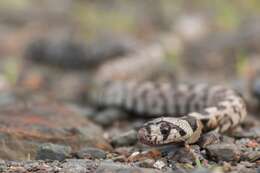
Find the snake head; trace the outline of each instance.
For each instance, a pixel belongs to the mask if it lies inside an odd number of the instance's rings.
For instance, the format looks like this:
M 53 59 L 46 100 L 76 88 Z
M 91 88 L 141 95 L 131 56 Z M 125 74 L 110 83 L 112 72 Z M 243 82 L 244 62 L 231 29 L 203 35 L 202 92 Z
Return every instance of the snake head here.
M 196 119 L 192 117 L 180 118 L 162 117 L 164 118 L 158 118 L 153 120 L 146 123 L 139 129 L 138 134 L 138 138 L 141 143 L 148 145 L 160 145 L 174 143 L 186 142 L 190 143 L 196 141 L 198 137 L 199 137 L 201 132 L 201 127 L 199 132 L 198 130 L 198 124 Z

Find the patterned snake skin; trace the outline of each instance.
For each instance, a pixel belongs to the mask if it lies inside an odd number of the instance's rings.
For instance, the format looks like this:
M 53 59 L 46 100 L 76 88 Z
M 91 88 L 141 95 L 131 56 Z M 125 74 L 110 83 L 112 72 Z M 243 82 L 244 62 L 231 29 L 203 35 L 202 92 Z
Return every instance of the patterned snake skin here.
M 149 117 L 161 117 L 145 124 L 139 131 L 139 138 L 141 142 L 151 145 L 162 144 L 185 141 L 189 143 L 196 142 L 202 131 L 207 131 L 216 129 L 220 132 L 224 132 L 234 127 L 244 120 L 247 113 L 244 102 L 234 91 L 221 86 L 210 86 L 202 84 L 193 85 L 183 84 L 174 87 L 171 83 L 166 83 L 123 81 L 111 81 L 113 82 L 108 82 L 103 86 L 103 90 L 96 95 L 97 101 L 100 105 L 104 106 L 119 107 L 129 111 L 135 112 L 137 115 Z
M 188 144 L 196 142 L 202 134 L 207 131 L 214 130 L 221 132 L 224 132 L 233 128 L 243 121 L 247 113 L 244 101 L 236 92 L 223 86 L 210 86 L 206 84 L 198 84 L 194 85 L 186 84 L 181 84 L 176 86 L 169 82 L 156 82 L 132 80 L 118 80 L 112 79 L 106 81 L 99 85 L 94 97 L 95 102 L 101 106 L 118 107 L 135 113 L 140 116 L 144 117 L 157 118 L 146 123 L 139 129 L 138 134 L 139 141 L 148 145 L 158 145 L 172 143 L 184 142 Z

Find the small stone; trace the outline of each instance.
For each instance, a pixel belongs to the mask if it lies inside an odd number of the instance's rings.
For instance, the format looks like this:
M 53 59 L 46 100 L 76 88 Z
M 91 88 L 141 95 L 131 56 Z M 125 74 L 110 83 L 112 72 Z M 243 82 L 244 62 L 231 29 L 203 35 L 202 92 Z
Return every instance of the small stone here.
M 260 151 L 253 151 L 249 152 L 243 155 L 245 159 L 252 162 L 256 161 L 260 159 Z
M 252 148 L 256 148 L 260 145 L 259 144 L 256 140 L 251 140 L 245 145 L 248 147 Z
M 145 168 L 150 168 L 154 167 L 155 161 L 156 160 L 150 159 L 147 159 L 140 161 L 136 163 L 137 166 Z
M 212 131 L 214 132 L 210 132 L 203 135 L 202 136 L 199 140 L 199 146 L 203 148 L 204 148 L 209 145 L 212 144 L 220 143 L 220 137 L 221 137 L 219 133 Z
M 85 148 L 84 148 L 80 150 L 77 152 L 77 156 L 81 159 L 104 159 L 106 158 L 106 154 L 105 151 L 102 150 L 97 148 L 87 147 Z
M 138 140 L 137 137 L 137 132 L 134 130 L 130 130 L 132 131 L 129 131 L 120 135 L 121 136 L 117 136 L 113 138 L 112 139 L 111 144 L 113 144 L 111 145 L 115 147 L 130 146 L 136 144 Z
M 138 151 L 131 154 L 128 158 L 129 161 L 133 162 L 137 161 L 146 160 L 147 158 L 151 159 L 150 158 L 156 159 L 157 158 L 161 158 L 161 154 L 160 151 L 159 151 L 155 149 L 150 149 L 152 150 L 147 150 L 142 152 L 138 152 Z
M 114 157 L 112 160 L 115 162 L 127 162 L 128 160 L 125 156 L 119 155 L 121 156 Z
M 192 145 L 191 144 L 190 149 L 189 149 L 185 147 L 180 147 L 174 152 L 168 154 L 168 159 L 179 163 L 183 163 L 192 164 L 194 161 L 194 154 L 199 160 L 203 160 L 204 159 L 200 152 L 200 147 L 197 145 Z
M 103 126 L 110 126 L 117 120 L 123 119 L 127 117 L 126 113 L 118 109 L 110 108 L 96 114 L 97 115 L 93 117 L 93 121 Z
M 239 149 L 238 148 L 235 144 L 219 143 L 221 144 L 212 144 L 207 146 L 206 149 L 209 156 L 213 159 L 217 161 L 238 161 L 240 158 L 240 154 L 241 154 Z
M 66 160 L 66 162 L 62 164 L 62 168 L 60 172 L 69 173 L 90 173 L 95 172 L 96 168 L 97 170 L 98 165 L 96 163 L 89 160 L 72 159 L 68 159 L 70 160 Z
M 48 160 L 46 159 L 53 160 L 57 160 L 62 161 L 69 157 L 70 156 L 71 148 L 68 146 L 59 145 L 57 144 L 56 144 L 47 143 L 40 145 L 37 151 L 36 156 L 36 160 Z
M 232 168 L 232 165 L 230 163 L 226 162 L 224 162 L 222 168 L 223 166 L 223 171 L 226 172 L 230 172 Z
M 12 168 L 11 166 L 10 172 L 24 173 L 28 172 L 27 171 L 24 167 L 18 167 Z
M 165 166 L 166 168 L 166 165 L 163 161 L 159 160 L 157 161 L 153 164 L 153 167 L 160 170 L 164 168 Z

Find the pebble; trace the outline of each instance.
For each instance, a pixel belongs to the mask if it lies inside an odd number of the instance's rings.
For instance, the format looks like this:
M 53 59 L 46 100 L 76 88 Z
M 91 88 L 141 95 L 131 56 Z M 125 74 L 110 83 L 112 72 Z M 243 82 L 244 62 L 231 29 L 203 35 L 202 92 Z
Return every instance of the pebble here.
M 212 144 L 207 146 L 206 149 L 208 154 L 213 160 L 220 161 L 238 161 L 240 158 L 241 153 L 238 147 L 234 144 L 225 143 L 221 143 L 219 144 Z
M 36 160 L 55 160 L 62 161 L 64 160 L 70 156 L 71 148 L 68 146 L 59 145 L 57 144 L 46 143 L 41 145 L 40 145 L 37 150 L 36 156 Z
M 121 136 L 116 136 L 112 138 L 111 145 L 115 147 L 130 146 L 136 144 L 138 140 L 137 137 L 137 132 L 135 130 L 131 130 L 127 132 L 120 135 Z
M 110 126 L 117 120 L 123 119 L 127 117 L 127 114 L 121 110 L 113 108 L 108 108 L 110 109 L 107 109 L 98 113 L 93 117 L 93 121 L 100 125 L 104 126 L 105 127 Z
M 153 167 L 160 170 L 164 168 L 165 166 L 166 168 L 166 165 L 163 161 L 159 160 L 157 161 L 153 164 Z
M 68 160 L 64 163 L 63 163 L 62 167 L 63 167 L 60 172 L 69 173 L 90 173 L 95 172 L 96 168 L 97 170 L 98 165 L 95 163 L 89 160 L 70 159 Z
M 97 148 L 87 147 L 85 148 L 84 148 L 80 150 L 77 152 L 77 156 L 81 159 L 104 159 L 106 158 L 106 154 L 105 151 L 102 150 Z
M 243 156 L 244 159 L 249 161 L 252 162 L 253 162 L 260 159 L 260 151 L 252 151 L 250 152 L 244 153 Z
M 220 137 L 221 137 L 219 133 L 213 131 L 208 133 L 207 133 L 203 135 L 202 136 L 199 140 L 199 146 L 203 148 L 204 148 L 209 145 L 212 144 L 220 143 Z
M 150 168 L 154 167 L 155 163 L 156 163 L 154 159 L 144 159 L 146 160 L 142 160 L 136 163 L 137 166 L 145 168 Z
M 175 151 L 177 152 L 169 153 L 168 158 L 168 159 L 172 160 L 176 162 L 183 163 L 192 164 L 194 161 L 194 156 L 190 150 L 184 147 L 182 147 L 177 150 Z M 203 157 L 200 152 L 200 147 L 197 145 L 190 145 L 191 149 L 200 160 L 203 160 Z
M 119 156 L 117 156 L 112 159 L 114 162 L 127 162 L 128 160 L 125 156 L 121 155 Z

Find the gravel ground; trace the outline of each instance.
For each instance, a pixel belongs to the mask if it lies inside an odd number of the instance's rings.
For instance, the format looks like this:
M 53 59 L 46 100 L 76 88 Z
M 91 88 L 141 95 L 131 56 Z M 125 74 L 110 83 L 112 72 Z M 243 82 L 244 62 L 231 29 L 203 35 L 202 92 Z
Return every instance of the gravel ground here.
M 16 87 L 4 90 L 0 95 L 0 159 L 0 172 L 23 172 L 84 173 L 96 172 L 101 173 L 158 173 L 162 172 L 171 173 L 191 173 L 260 172 L 260 122 L 257 118 L 259 111 L 259 97 L 260 89 L 259 80 L 256 76 L 248 91 L 246 78 L 241 81 L 235 80 L 228 83 L 245 96 L 248 106 L 253 108 L 245 122 L 231 132 L 224 134 L 210 132 L 203 135 L 198 142 L 190 146 L 191 150 L 179 144 L 154 147 L 150 147 L 140 144 L 137 139 L 137 130 L 146 120 L 137 117 L 131 113 L 114 108 L 101 109 L 90 103 L 88 95 L 92 90 L 93 66 L 97 66 L 102 61 L 107 61 L 116 56 L 120 56 L 133 51 L 133 45 L 122 44 L 126 42 L 105 41 L 89 43 L 89 45 L 79 45 L 66 39 L 55 42 L 48 42 L 51 40 L 34 40 L 34 44 L 30 44 L 25 55 L 30 55 L 23 63 Z M 213 55 L 227 52 L 224 57 L 230 56 L 229 49 L 225 52 L 221 41 L 215 49 L 216 45 L 207 44 L 212 39 L 206 39 L 202 45 L 207 45 L 212 52 L 205 53 L 198 48 L 187 49 L 191 50 L 186 56 L 193 56 L 194 49 L 199 51 L 197 55 L 207 59 L 209 53 Z M 139 72 L 143 68 L 137 67 L 138 71 L 132 73 L 143 75 L 150 74 L 151 68 L 144 69 L 143 74 Z M 242 45 L 236 45 L 232 38 L 228 37 L 236 52 Z M 218 66 L 232 62 L 234 60 L 224 61 L 228 58 L 221 58 Z M 204 63 L 210 63 L 209 68 L 216 63 L 211 57 L 209 61 L 200 60 Z M 198 66 L 198 61 L 193 59 L 190 68 Z M 225 69 L 224 75 L 236 67 Z M 77 63 L 71 64 L 75 57 L 79 59 Z M 115 76 L 126 77 L 116 72 Z M 6 82 L 0 78 L 0 84 Z M 253 95 L 254 105 L 250 100 Z M 244 95 L 245 91 L 251 96 Z M 216 80 L 213 75 L 210 79 Z M 193 78 L 190 74 L 188 79 Z M 165 61 L 159 59 L 160 63 Z M 250 35 L 250 39 L 255 36 Z M 142 64 L 147 64 L 147 60 Z M 136 63 L 131 66 L 136 67 Z M 202 69 L 208 71 L 209 69 Z

